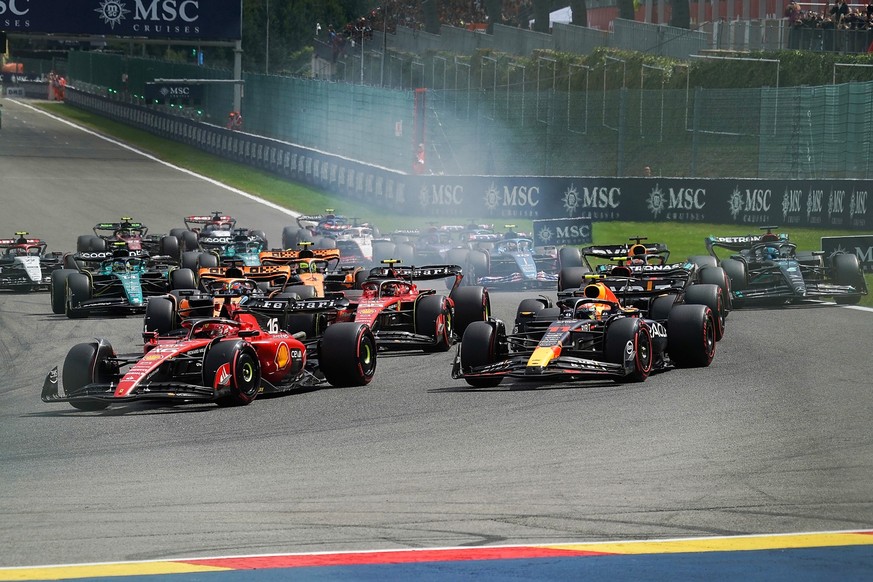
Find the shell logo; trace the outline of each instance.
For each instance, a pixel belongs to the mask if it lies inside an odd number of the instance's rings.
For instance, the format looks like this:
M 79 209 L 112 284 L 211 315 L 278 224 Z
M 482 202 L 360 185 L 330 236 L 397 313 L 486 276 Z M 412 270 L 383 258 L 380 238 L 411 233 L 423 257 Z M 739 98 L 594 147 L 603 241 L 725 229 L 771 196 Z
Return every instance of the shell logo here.
M 286 343 L 282 342 L 278 347 L 276 353 L 275 362 L 278 369 L 282 369 L 286 368 L 291 360 L 291 353 Z

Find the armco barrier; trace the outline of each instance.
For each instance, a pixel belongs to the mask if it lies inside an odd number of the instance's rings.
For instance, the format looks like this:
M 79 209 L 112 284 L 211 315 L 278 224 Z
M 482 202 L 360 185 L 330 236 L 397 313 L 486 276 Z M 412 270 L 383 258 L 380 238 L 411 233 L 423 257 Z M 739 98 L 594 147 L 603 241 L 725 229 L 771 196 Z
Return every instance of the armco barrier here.
M 873 214 L 868 206 L 868 195 L 873 189 L 873 180 L 782 180 L 748 179 L 553 177 L 410 175 L 284 142 L 171 115 L 142 107 L 118 102 L 68 87 L 66 103 L 172 140 L 186 143 L 205 151 L 374 206 L 409 215 L 466 219 L 538 219 L 588 217 L 595 221 L 690 222 L 734 225 L 742 232 L 753 231 L 763 225 L 873 230 Z

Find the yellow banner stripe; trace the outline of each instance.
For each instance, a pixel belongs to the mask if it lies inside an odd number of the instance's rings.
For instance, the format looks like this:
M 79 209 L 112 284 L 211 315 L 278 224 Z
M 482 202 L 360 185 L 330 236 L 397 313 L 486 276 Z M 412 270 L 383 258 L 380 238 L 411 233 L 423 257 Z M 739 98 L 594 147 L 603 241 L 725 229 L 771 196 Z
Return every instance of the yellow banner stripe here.
M 820 534 L 800 534 L 719 538 L 704 538 L 680 540 L 612 542 L 603 543 L 549 545 L 548 548 L 576 551 L 588 551 L 621 554 L 649 554 L 738 551 L 807 548 L 864 545 L 873 545 L 873 535 L 857 533 L 822 533 Z
M 0 581 L 66 580 L 93 577 L 124 576 L 159 574 L 174 574 L 221 571 L 229 570 L 230 568 L 197 565 L 180 562 L 132 562 L 130 563 L 102 564 L 24 568 L 0 569 Z

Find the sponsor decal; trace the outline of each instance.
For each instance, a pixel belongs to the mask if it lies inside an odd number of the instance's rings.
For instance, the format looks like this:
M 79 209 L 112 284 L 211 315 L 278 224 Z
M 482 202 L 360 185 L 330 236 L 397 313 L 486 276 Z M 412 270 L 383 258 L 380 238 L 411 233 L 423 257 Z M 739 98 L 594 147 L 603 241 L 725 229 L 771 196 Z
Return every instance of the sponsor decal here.
M 667 338 L 667 331 L 666 327 L 662 324 L 658 322 L 653 321 L 648 323 L 651 330 L 652 337 L 661 338 Z
M 514 209 L 518 208 L 527 209 L 532 209 L 539 205 L 539 187 L 535 186 L 504 185 L 502 190 L 497 187 L 493 181 L 485 193 L 484 200 L 486 208 L 491 211 L 495 211 L 499 208 L 504 209 Z M 524 211 L 529 215 L 533 214 L 533 210 Z M 521 215 L 523 213 L 515 212 L 510 215 Z
M 278 369 L 285 369 L 291 360 L 292 356 L 291 351 L 286 343 L 282 341 L 279 345 L 276 352 L 275 363 Z
M 768 189 L 758 189 L 748 188 L 744 190 L 737 185 L 728 200 L 728 204 L 729 210 L 733 219 L 745 223 L 765 223 L 769 221 L 770 217 L 769 213 L 771 208 L 772 192 Z
M 786 188 L 783 195 L 782 206 L 783 224 L 799 224 L 803 208 L 803 191 L 800 189 L 794 189 Z
M 459 185 L 443 184 L 434 183 L 429 185 L 423 185 L 419 192 L 419 205 L 423 208 L 427 208 L 431 206 L 459 206 L 463 204 L 464 198 L 463 196 L 464 192 L 463 186 Z
M 533 220 L 533 235 L 536 246 L 547 245 L 580 245 L 592 242 L 591 218 L 573 218 L 538 220 Z
M 215 388 L 222 387 L 230 385 L 231 378 L 230 367 L 230 363 L 224 363 L 217 371 L 215 377 Z

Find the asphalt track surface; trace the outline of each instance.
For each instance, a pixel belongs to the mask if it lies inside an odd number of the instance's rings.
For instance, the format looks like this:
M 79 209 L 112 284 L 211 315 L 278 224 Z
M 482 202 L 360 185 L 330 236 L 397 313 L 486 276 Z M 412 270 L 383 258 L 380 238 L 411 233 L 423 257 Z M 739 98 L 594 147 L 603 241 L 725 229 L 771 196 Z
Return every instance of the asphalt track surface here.
M 873 312 L 820 305 L 774 310 L 733 311 L 713 364 L 707 369 L 669 371 L 650 377 L 645 383 L 505 384 L 490 390 L 471 390 L 449 376 L 453 353 L 380 355 L 375 381 L 365 388 L 323 389 L 258 400 L 246 408 L 129 406 L 92 414 L 39 401 L 43 378 L 73 344 L 102 335 L 123 353 L 139 348 L 141 321 L 138 317 L 71 320 L 52 314 L 47 293 L 0 295 L 0 568 L 11 567 L 294 553 L 525 546 L 742 535 L 869 530 L 873 524 L 873 448 L 870 358 L 873 348 Z M 6 99 L 0 141 L 0 237 L 22 229 L 48 241 L 50 250 L 68 250 L 97 222 L 132 216 L 161 233 L 180 225 L 183 215 L 219 210 L 235 215 L 241 225 L 262 228 L 275 243 L 292 218 L 281 211 Z M 844 552 L 805 550 L 800 563 L 836 579 L 862 579 L 857 572 L 873 575 L 871 545 L 833 544 Z M 494 292 L 494 314 L 511 320 L 518 301 L 532 293 Z M 507 579 L 494 561 L 487 576 L 443 570 L 444 579 Z M 681 560 L 666 568 L 680 579 L 710 579 Z M 742 562 L 734 554 L 708 554 L 724 574 Z M 601 576 L 621 580 L 624 570 L 614 566 Z

